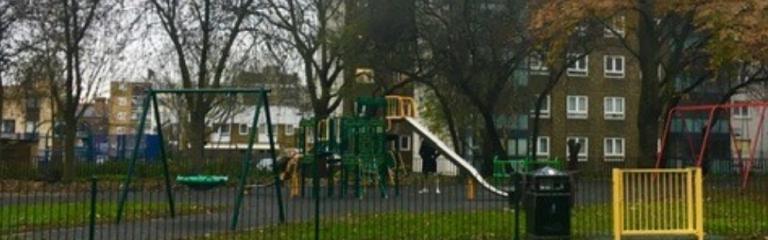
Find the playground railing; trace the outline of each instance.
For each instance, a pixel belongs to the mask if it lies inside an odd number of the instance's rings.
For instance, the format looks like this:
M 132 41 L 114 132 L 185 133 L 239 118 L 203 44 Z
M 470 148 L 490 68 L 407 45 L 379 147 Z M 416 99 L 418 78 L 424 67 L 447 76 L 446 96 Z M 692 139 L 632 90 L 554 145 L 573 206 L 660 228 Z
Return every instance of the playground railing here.
M 422 174 L 410 171 L 402 172 L 399 186 L 389 182 L 386 199 L 372 177 L 349 175 L 348 189 L 343 186 L 341 167 L 334 169 L 335 189 L 324 177 L 315 184 L 312 174 L 305 176 L 306 183 L 285 181 L 282 192 L 285 196 L 286 223 L 279 223 L 275 189 L 262 180 L 273 179 L 272 171 L 258 170 L 249 181 L 238 229 L 230 230 L 230 217 L 238 187 L 234 181 L 208 191 L 197 191 L 174 183 L 177 214 L 174 219 L 169 215 L 167 197 L 159 173 L 161 165 L 151 161 L 137 168 L 138 179 L 129 191 L 125 221 L 117 225 L 113 220 L 126 165 L 116 161 L 92 166 L 76 166 L 79 177 L 69 182 L 49 182 L 30 179 L 15 179 L 6 174 L 0 179 L 0 239 L 88 239 L 92 235 L 99 239 L 313 239 L 317 236 L 322 239 L 513 239 L 515 220 L 509 200 L 478 189 L 475 200 L 469 200 L 465 194 L 469 188 L 461 176 L 440 176 L 440 194 L 435 193 L 434 181 L 425 182 Z M 679 172 L 643 173 L 627 170 L 622 173 L 623 191 L 614 191 L 612 181 L 619 181 L 606 173 L 587 175 L 584 171 L 613 171 L 601 163 L 587 162 L 580 175 L 573 178 L 574 199 L 571 219 L 573 239 L 613 239 L 615 219 L 621 219 L 627 231 L 622 236 L 631 236 L 640 227 L 650 231 L 667 226 L 689 226 L 687 222 L 673 216 L 687 215 L 688 200 L 679 193 L 687 191 L 687 185 L 680 184 L 690 173 Z M 703 207 L 704 221 L 692 221 L 702 226 L 708 237 L 720 239 L 761 239 L 768 235 L 768 191 L 768 173 L 756 172 L 748 188 L 740 189 L 740 175 L 707 175 L 705 179 L 693 175 L 693 179 L 701 179 L 704 190 L 693 192 L 703 194 L 704 203 L 691 205 Z M 224 157 L 221 163 L 207 166 L 220 173 L 228 172 L 235 176 L 239 173 L 239 162 Z M 615 193 L 623 192 L 623 216 L 614 215 Z M 171 161 L 171 168 L 174 173 L 187 172 L 181 162 Z M 522 210 L 520 235 L 524 240 L 526 212 Z M 343 156 L 343 162 L 357 166 L 355 156 Z M 301 187 L 295 196 L 289 195 L 292 184 Z M 99 176 L 97 186 L 93 187 L 89 177 L 94 174 Z M 90 227 L 91 216 L 95 216 L 95 228 Z M 428 184 L 428 193 L 418 193 Z M 354 172 L 365 170 L 347 166 Z M 7 171 L 21 172 L 17 167 Z M 521 168 L 525 161 L 516 162 Z
M 624 236 L 690 235 L 696 236 L 698 240 L 704 238 L 703 191 L 701 168 L 686 168 L 684 169 L 613 169 L 613 193 L 614 239 L 620 239 Z
M 407 97 L 401 96 L 391 95 L 385 97 L 387 104 L 387 111 L 386 113 L 387 119 L 397 119 L 405 117 L 417 117 L 417 107 L 415 102 L 412 97 Z

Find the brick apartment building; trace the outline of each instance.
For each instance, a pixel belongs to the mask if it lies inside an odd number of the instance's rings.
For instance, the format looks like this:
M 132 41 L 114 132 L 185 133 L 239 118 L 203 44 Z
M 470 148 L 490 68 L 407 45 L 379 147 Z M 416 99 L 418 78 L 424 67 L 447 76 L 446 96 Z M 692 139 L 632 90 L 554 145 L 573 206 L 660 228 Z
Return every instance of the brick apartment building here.
M 110 83 L 109 116 L 109 126 L 108 133 L 113 136 L 122 135 L 132 135 L 136 133 L 136 128 L 138 125 L 140 116 L 142 109 L 142 103 L 144 99 L 146 90 L 151 89 L 151 83 L 145 82 L 136 82 L 114 81 Z
M 527 134 L 517 138 L 507 139 L 506 145 L 509 156 L 526 156 L 529 150 L 534 150 L 539 158 L 567 160 L 567 142 L 572 139 L 582 145 L 578 157 L 580 168 L 589 167 L 600 167 L 630 164 L 639 157 L 638 129 L 636 121 L 639 103 L 640 76 L 638 64 L 609 29 L 588 29 L 587 31 L 600 31 L 603 44 L 587 54 L 579 52 L 568 53 L 569 57 L 578 58 L 567 69 L 564 75 L 548 96 L 541 110 L 540 131 L 537 140 L 537 149 L 529 149 L 530 143 Z M 541 57 L 534 54 L 529 59 L 528 78 L 533 99 L 547 80 L 548 70 Z M 617 16 L 612 27 L 619 33 L 626 33 L 625 16 Z M 533 117 L 519 121 L 533 121 Z M 524 123 L 523 128 L 528 128 L 530 124 Z

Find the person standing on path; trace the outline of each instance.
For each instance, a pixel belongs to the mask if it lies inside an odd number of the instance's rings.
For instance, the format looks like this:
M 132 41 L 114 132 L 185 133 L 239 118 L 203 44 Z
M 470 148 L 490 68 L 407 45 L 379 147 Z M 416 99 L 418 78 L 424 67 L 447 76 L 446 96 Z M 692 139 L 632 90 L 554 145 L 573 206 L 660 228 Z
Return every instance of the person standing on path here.
M 435 193 L 440 195 L 439 182 L 439 177 L 437 171 L 437 158 L 440 154 L 437 150 L 433 145 L 433 144 L 425 139 L 421 143 L 419 153 L 422 159 L 422 172 L 424 177 L 422 182 L 423 188 L 417 193 L 422 194 L 429 192 L 428 183 L 430 178 L 434 178 L 435 182 Z

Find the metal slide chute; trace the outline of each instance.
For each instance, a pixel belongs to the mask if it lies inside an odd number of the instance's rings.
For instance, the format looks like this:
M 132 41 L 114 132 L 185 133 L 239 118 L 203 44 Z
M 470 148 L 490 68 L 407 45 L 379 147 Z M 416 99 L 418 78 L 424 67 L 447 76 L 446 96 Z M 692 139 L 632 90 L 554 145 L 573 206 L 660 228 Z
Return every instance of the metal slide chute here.
M 480 173 L 468 162 L 462 158 L 436 136 L 427 128 L 421 124 L 415 119 L 411 117 L 404 117 L 405 122 L 413 128 L 420 135 L 424 137 L 429 141 L 433 143 L 441 153 L 453 163 L 464 170 L 468 172 L 470 176 L 476 180 L 485 189 L 499 196 L 508 197 L 508 193 L 495 187 L 486 181 Z

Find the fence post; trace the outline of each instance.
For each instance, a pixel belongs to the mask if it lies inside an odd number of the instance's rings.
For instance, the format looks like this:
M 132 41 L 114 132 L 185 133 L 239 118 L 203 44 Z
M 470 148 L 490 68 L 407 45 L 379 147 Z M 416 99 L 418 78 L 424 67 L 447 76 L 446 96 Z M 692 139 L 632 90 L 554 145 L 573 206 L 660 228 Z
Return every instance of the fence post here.
M 97 193 L 98 189 L 97 184 L 98 179 L 96 176 L 92 176 L 91 179 L 91 194 L 89 224 L 89 235 L 88 239 L 90 240 L 94 240 L 95 238 L 96 212 Z
M 703 189 L 703 183 L 702 168 L 694 168 L 695 177 L 695 183 L 696 193 L 695 197 L 696 215 L 697 213 L 696 220 L 696 231 L 697 239 L 702 240 L 704 239 L 704 228 L 703 223 L 704 219 L 703 196 L 704 187 Z
M 319 143 L 319 130 L 318 132 L 319 125 L 319 121 L 315 121 L 313 131 L 313 152 L 314 162 L 313 166 L 314 170 L 312 195 L 315 201 L 314 204 L 314 236 L 315 240 L 320 240 L 320 182 L 319 178 L 320 168 Z
M 513 240 L 520 240 L 520 220 L 521 202 L 525 192 L 524 186 L 528 183 L 523 183 L 524 176 L 522 176 L 522 173 L 516 172 L 513 175 L 515 183 L 514 182 L 515 186 L 514 190 L 515 194 L 511 191 L 507 191 L 510 201 L 513 201 L 514 205 L 514 215 L 515 219 L 514 226 L 514 233 Z
M 613 169 L 613 192 L 614 196 L 613 200 L 614 218 L 614 239 L 620 239 L 624 228 L 623 223 L 624 219 L 621 215 L 623 208 L 621 202 L 621 197 L 623 194 L 623 181 L 622 183 L 623 174 L 622 170 L 618 169 Z

